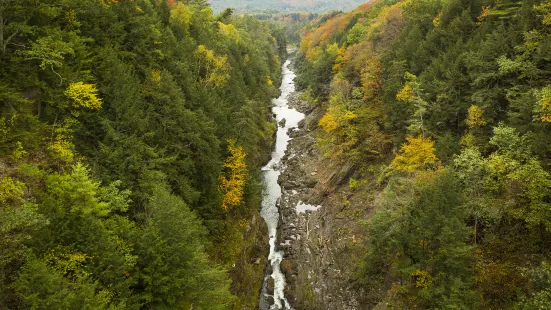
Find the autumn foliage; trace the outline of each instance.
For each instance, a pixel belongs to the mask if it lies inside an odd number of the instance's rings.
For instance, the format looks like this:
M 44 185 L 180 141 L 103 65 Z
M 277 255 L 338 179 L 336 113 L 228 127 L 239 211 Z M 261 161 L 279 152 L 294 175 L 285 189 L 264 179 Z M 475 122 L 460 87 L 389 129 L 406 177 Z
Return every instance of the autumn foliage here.
M 469 128 L 471 128 L 479 126 L 484 126 L 486 123 L 485 119 L 484 121 L 483 109 L 478 106 L 474 105 L 472 105 L 468 110 L 468 117 L 466 121 Z
M 437 167 L 439 161 L 435 153 L 434 141 L 430 140 L 432 139 L 420 137 L 406 137 L 407 142 L 401 146 L 399 154 L 394 159 L 392 162 L 392 166 L 396 171 L 410 172 L 414 172 L 418 170 L 433 169 Z
M 228 141 L 228 150 L 230 154 L 223 164 L 227 172 L 220 177 L 220 189 L 224 196 L 222 204 L 223 209 L 227 210 L 240 204 L 243 200 L 243 193 L 247 175 L 247 167 L 245 161 L 246 155 L 243 147 L 236 145 L 236 142 L 233 138 Z
M 96 86 L 93 84 L 85 84 L 82 82 L 75 83 L 71 83 L 65 93 L 67 97 L 71 99 L 74 107 L 83 107 L 96 110 L 101 108 L 102 102 L 97 93 L 98 92 Z
M 551 304 L 551 177 L 550 171 L 551 145 L 550 125 L 551 121 L 550 48 L 551 0 L 525 1 L 379 1 L 375 0 L 350 13 L 325 15 L 323 21 L 306 30 L 298 58 L 297 85 L 325 111 L 318 124 L 317 142 L 323 154 L 332 160 L 357 164 L 350 179 L 351 194 L 373 195 L 374 216 L 368 215 L 367 255 L 361 267 L 365 269 L 360 279 L 369 304 L 396 309 L 548 309 Z M 378 191 L 357 186 L 363 181 L 373 181 L 374 171 L 381 171 L 377 180 L 385 189 Z M 394 155 L 384 146 L 385 142 L 398 150 Z
M 536 106 L 536 110 L 535 112 L 539 114 L 542 122 L 551 122 L 551 86 L 547 86 L 537 93 L 537 94 L 539 98 L 538 103 Z

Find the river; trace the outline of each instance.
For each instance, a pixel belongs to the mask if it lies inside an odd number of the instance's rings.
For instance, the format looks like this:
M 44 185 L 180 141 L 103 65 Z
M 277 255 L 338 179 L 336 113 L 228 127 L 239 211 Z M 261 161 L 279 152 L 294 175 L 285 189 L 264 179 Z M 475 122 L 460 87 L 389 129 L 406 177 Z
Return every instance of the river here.
M 283 66 L 283 76 L 281 88 L 281 95 L 278 99 L 273 99 L 273 106 L 272 110 L 278 123 L 285 118 L 285 125 L 282 127 L 278 125 L 275 148 L 272 154 L 271 160 L 266 166 L 262 168 L 265 188 L 262 204 L 261 214 L 267 224 L 269 236 L 269 254 L 268 259 L 271 266 L 272 273 L 266 275 L 259 304 L 261 310 L 292 309 L 290 305 L 285 297 L 284 290 L 286 283 L 284 274 L 280 271 L 280 264 L 284 256 L 283 251 L 277 248 L 277 230 L 279 218 L 279 212 L 277 203 L 282 194 L 281 189 L 277 181 L 282 169 L 281 164 L 281 160 L 285 153 L 290 139 L 288 131 L 297 127 L 299 122 L 305 115 L 289 107 L 288 102 L 289 95 L 295 91 L 295 86 L 294 82 L 295 74 L 289 67 L 291 61 L 287 60 Z M 273 296 L 268 290 L 268 282 L 272 277 L 274 285 Z

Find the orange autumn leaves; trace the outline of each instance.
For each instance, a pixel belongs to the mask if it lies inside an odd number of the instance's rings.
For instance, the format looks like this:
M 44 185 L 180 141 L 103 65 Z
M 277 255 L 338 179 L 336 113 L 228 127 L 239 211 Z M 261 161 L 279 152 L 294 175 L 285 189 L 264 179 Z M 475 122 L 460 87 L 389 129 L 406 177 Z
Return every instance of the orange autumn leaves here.
M 247 168 L 245 160 L 246 154 L 242 146 L 237 145 L 235 139 L 228 139 L 228 147 L 229 155 L 224 163 L 225 173 L 218 178 L 220 183 L 219 187 L 223 195 L 222 207 L 224 210 L 228 210 L 233 207 L 238 206 L 243 200 L 244 190 L 247 174 Z
M 362 15 L 371 8 L 372 4 L 367 3 L 348 13 L 340 14 L 334 16 L 331 14 L 327 15 L 328 20 L 317 28 L 307 32 L 302 39 L 300 46 L 300 52 L 305 55 L 309 61 L 314 62 L 318 60 L 327 46 L 331 44 L 339 34 L 343 33 L 349 25 L 351 21 L 359 15 Z

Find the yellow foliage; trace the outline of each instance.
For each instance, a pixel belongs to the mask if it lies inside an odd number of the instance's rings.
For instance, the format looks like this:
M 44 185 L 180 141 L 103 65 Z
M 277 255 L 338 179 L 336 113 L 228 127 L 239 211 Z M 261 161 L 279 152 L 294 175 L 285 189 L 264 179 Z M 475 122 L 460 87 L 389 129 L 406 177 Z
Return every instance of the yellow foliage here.
M 437 16 L 435 16 L 432 22 L 435 27 L 438 27 L 440 24 L 441 19 L 442 15 L 442 12 L 439 12 Z
M 231 70 L 231 66 L 229 65 L 227 60 L 227 56 L 217 56 L 214 51 L 210 50 L 203 45 L 199 45 L 196 51 L 196 55 L 198 60 L 203 65 L 206 70 L 206 74 L 203 82 L 207 84 L 211 83 L 216 86 L 220 86 L 226 83 L 226 82 L 230 77 L 229 71 Z
M 318 46 L 316 46 L 308 53 L 306 57 L 309 61 L 313 63 L 317 61 L 321 56 L 323 54 L 323 50 L 322 47 Z
M 547 1 L 535 7 L 541 14 L 542 12 L 543 19 L 542 23 L 545 25 L 551 25 L 551 0 L 547 0 Z
M 16 145 L 10 157 L 16 160 L 22 159 L 22 158 L 28 154 L 26 150 L 23 148 L 23 144 L 19 141 L 18 142 L 17 140 Z
M 436 168 L 439 161 L 435 153 L 434 143 L 431 139 L 420 136 L 418 137 L 410 137 L 412 136 L 406 138 L 407 142 L 401 146 L 400 153 L 393 159 L 391 166 L 398 171 L 411 172 L 418 170 Z
M 92 258 L 86 254 L 77 252 L 73 253 L 67 252 L 69 250 L 64 248 L 60 246 L 46 254 L 44 258 L 46 263 L 65 276 L 76 276 L 89 275 L 83 268 L 83 264 L 87 261 L 86 260 Z
M 332 104 L 318 124 L 325 134 L 318 138 L 318 143 L 325 156 L 334 156 L 338 157 L 343 154 L 352 155 L 348 153 L 358 142 L 361 135 L 360 125 L 357 120 L 359 115 L 354 111 L 347 109 L 344 105 L 337 103 L 338 99 L 334 99 Z M 339 95 L 334 95 L 331 97 L 339 97 Z
M 242 146 L 236 146 L 236 142 L 233 138 L 228 141 L 228 149 L 230 154 L 225 161 L 224 166 L 226 169 L 226 173 L 219 178 L 220 183 L 219 187 L 224 196 L 222 204 L 222 207 L 226 210 L 238 205 L 243 201 L 243 193 L 247 175 L 247 167 L 245 162 L 246 154 Z
M 23 202 L 23 198 L 25 186 L 22 182 L 15 180 L 9 177 L 5 176 L 0 182 L 0 205 L 4 205 L 7 203 L 14 203 Z
M 427 288 L 431 286 L 432 284 L 432 278 L 428 272 L 424 270 L 417 269 L 417 270 L 411 273 L 410 275 L 413 279 L 415 281 L 416 287 L 421 288 Z
M 193 13 L 190 8 L 182 3 L 178 3 L 170 10 L 170 21 L 171 25 L 180 29 L 186 34 L 189 34 L 189 29 L 192 22 Z
M 489 15 L 491 11 L 491 10 L 490 6 L 482 6 L 482 10 L 480 15 L 477 18 L 477 25 L 481 25 L 484 21 Z
M 301 41 L 299 50 L 301 54 L 306 54 L 310 45 L 312 42 L 313 36 L 311 33 L 307 33 L 303 38 Z
M 237 29 L 231 24 L 227 24 L 227 25 L 221 22 L 218 23 L 221 34 L 237 42 L 243 41 Z
M 326 113 L 320 120 L 318 125 L 322 128 L 325 133 L 329 133 L 332 132 L 338 128 L 338 125 L 336 119 L 330 113 Z
M 460 143 L 461 145 L 466 148 L 474 147 L 476 142 L 475 139 L 474 135 L 470 132 L 467 132 L 462 138 L 461 136 Z
M 536 112 L 541 115 L 540 116 L 542 122 L 551 122 L 551 86 L 547 86 L 537 93 L 538 100 L 538 104 L 536 106 Z
M 409 102 L 414 98 L 414 94 L 413 89 L 409 83 L 408 83 L 397 93 L 396 98 L 399 101 L 405 102 Z
M 542 113 L 541 119 L 545 122 L 551 122 L 551 112 L 544 112 L 546 113 Z M 543 102 L 542 109 L 542 110 L 547 111 L 551 110 L 551 100 L 550 100 Z
M 157 69 L 153 69 L 151 73 L 151 79 L 154 85 L 159 85 L 161 81 L 161 71 Z
M 8 137 L 11 131 L 9 124 L 10 122 L 6 120 L 7 119 L 3 116 L 1 117 L 0 118 L 0 141 L 5 142 L 6 137 Z
M 370 40 L 375 41 L 390 42 L 400 33 L 402 27 L 403 21 L 402 13 L 403 11 L 402 6 L 405 2 L 401 1 L 391 6 L 384 6 L 378 15 L 374 19 L 370 20 L 367 32 L 367 36 Z
M 99 1 L 102 5 L 106 7 L 112 4 L 118 3 L 118 0 L 99 0 Z
M 78 82 L 76 83 L 71 83 L 68 88 L 65 92 L 65 95 L 71 99 L 74 107 L 84 107 L 97 110 L 101 108 L 102 103 L 101 99 L 97 95 L 97 90 L 95 84 L 85 84 L 82 82 Z
M 353 112 L 349 110 L 345 110 L 342 106 L 335 106 L 329 108 L 327 112 L 322 118 L 319 122 L 318 125 L 323 129 L 325 133 L 330 133 L 340 128 L 341 129 L 347 126 L 348 122 L 353 120 L 357 118 L 357 115 Z
M 70 141 L 63 139 L 58 139 L 60 140 L 55 140 L 48 145 L 48 149 L 51 151 L 53 156 L 66 162 L 71 162 L 74 158 L 74 154 L 72 150 L 70 149 L 74 146 L 73 145 Z
M 50 155 L 55 158 L 61 160 L 65 162 L 72 162 L 75 155 L 72 150 L 74 146 L 72 142 L 73 135 L 72 137 L 71 121 L 67 120 L 65 123 L 60 126 L 55 126 L 53 129 L 52 135 L 47 144 L 47 148 L 50 152 Z
M 471 105 L 471 106 L 468 110 L 468 117 L 466 122 L 469 128 L 472 128 L 478 126 L 482 126 L 486 125 L 486 121 L 484 119 L 483 113 L 483 109 L 475 105 Z
M 364 100 L 372 100 L 377 97 L 377 92 L 381 85 L 382 65 L 378 56 L 374 55 L 365 62 L 365 66 L 361 70 L 361 75 L 362 91 L 364 95 Z
M 343 115 L 343 119 L 346 121 L 350 121 L 356 119 L 357 117 L 357 116 L 354 112 L 350 111 L 346 111 Z
M 345 61 L 345 54 L 347 50 L 347 48 L 345 48 L 344 46 L 338 50 L 336 58 L 335 63 L 332 69 L 334 75 L 338 74 L 341 70 L 343 66 L 343 62 Z
M 65 21 L 68 25 L 76 27 L 80 26 L 78 21 L 76 11 L 73 9 L 69 9 L 65 14 Z
M 337 57 L 339 52 L 339 48 L 338 43 L 334 42 L 336 43 L 330 44 L 332 45 L 327 46 L 326 51 L 329 55 L 333 57 Z

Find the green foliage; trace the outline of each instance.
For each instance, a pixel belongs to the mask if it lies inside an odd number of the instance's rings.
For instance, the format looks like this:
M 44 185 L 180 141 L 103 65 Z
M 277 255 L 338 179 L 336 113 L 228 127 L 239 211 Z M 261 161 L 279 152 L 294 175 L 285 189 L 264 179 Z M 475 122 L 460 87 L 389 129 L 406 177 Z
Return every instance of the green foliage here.
M 6 176 L 0 180 L 0 204 L 10 204 L 19 203 L 23 201 L 23 196 L 25 187 L 24 183 L 16 180 L 15 181 L 11 178 Z
M 227 309 L 232 303 L 234 298 L 229 292 L 229 282 L 226 277 L 225 271 L 219 267 L 211 265 L 204 251 L 206 232 L 197 218 L 189 209 L 181 199 L 169 193 L 166 189 L 160 186 L 155 188 L 150 202 L 146 207 L 147 217 L 144 228 L 137 237 L 138 264 L 142 267 L 139 277 L 144 289 L 143 297 L 146 304 L 151 307 L 175 307 L 182 304 L 187 304 L 204 309 Z
M 109 307 L 110 298 L 108 292 L 104 290 L 98 291 L 98 285 L 84 277 L 78 277 L 73 280 L 66 279 L 63 274 L 48 266 L 39 260 L 34 259 L 30 261 L 21 269 L 21 273 L 14 285 L 15 289 L 23 296 L 22 300 L 27 307 L 31 309 L 93 309 L 122 309 L 125 307 Z
M 460 309 L 471 309 L 477 305 L 477 295 L 471 288 L 474 281 L 472 264 L 474 247 L 467 245 L 468 229 L 464 221 L 466 217 L 463 192 L 457 190 L 459 186 L 452 173 L 448 171 L 427 180 L 422 179 L 412 185 L 403 184 L 407 180 L 398 180 L 390 184 L 385 191 L 384 204 L 371 221 L 369 228 L 370 244 L 364 268 L 366 284 L 372 287 L 382 284 L 382 280 L 387 276 L 392 276 L 394 283 L 389 294 L 394 295 L 389 302 L 394 305 L 409 308 L 443 308 L 454 307 Z M 414 194 L 404 200 L 404 193 Z
M 387 185 L 368 230 L 367 256 L 361 280 L 370 304 L 399 309 L 427 308 L 474 309 L 544 309 L 548 300 L 548 290 L 542 267 L 551 255 L 549 237 L 551 143 L 549 128 L 551 39 L 549 29 L 549 1 L 415 1 L 374 1 L 351 12 L 320 19 L 306 27 L 297 62 L 297 84 L 327 110 L 320 122 L 318 143 L 324 153 L 343 151 L 367 165 L 375 163 L 370 151 L 356 147 L 365 132 L 374 132 L 373 122 L 361 123 L 362 105 L 380 111 L 376 129 L 384 134 L 385 139 L 368 136 L 367 140 L 388 142 L 381 155 L 388 167 L 413 174 L 388 173 L 390 169 L 384 170 L 379 184 Z M 457 265 L 440 270 L 436 262 L 439 255 L 454 257 Z M 330 58 L 326 50 L 335 45 L 339 47 L 336 58 Z M 363 191 L 351 180 L 353 191 Z M 440 215 L 455 209 L 444 220 Z M 446 204 L 454 208 L 436 210 Z M 440 248 L 430 248 L 436 240 Z M 444 241 L 455 246 L 447 249 Z
M 286 56 L 284 32 L 280 27 L 248 17 L 232 16 L 231 10 L 216 18 L 206 1 L 150 1 L 0 0 L 0 245 L 3 249 L 0 255 L 0 309 L 138 309 L 144 307 L 230 309 L 236 300 L 229 292 L 229 277 L 221 266 L 231 265 L 240 249 L 228 249 L 230 245 L 241 246 L 243 228 L 236 223 L 250 219 L 260 207 L 260 166 L 266 159 L 274 128 L 271 122 L 270 99 L 277 94 L 281 78 L 281 59 Z M 241 161 L 250 169 L 239 186 L 241 203 L 229 212 L 222 211 L 223 194 L 218 190 L 226 155 L 226 140 L 238 136 L 237 142 L 248 156 Z M 249 299 L 260 292 L 236 291 Z
M 360 43 L 363 39 L 365 36 L 367 32 L 367 27 L 360 23 L 356 23 L 351 29 L 348 34 L 347 39 L 347 43 L 351 45 L 353 44 Z
M 177 3 L 170 13 L 170 21 L 173 26 L 176 30 L 180 31 L 185 35 L 189 35 L 190 27 L 192 23 L 192 18 L 193 12 L 189 7 L 182 3 Z
M 538 101 L 534 112 L 536 112 L 539 116 L 541 121 L 544 122 L 551 122 L 551 86 L 548 86 L 537 92 Z

